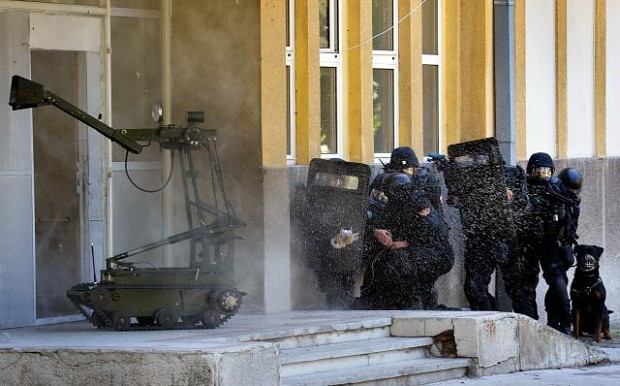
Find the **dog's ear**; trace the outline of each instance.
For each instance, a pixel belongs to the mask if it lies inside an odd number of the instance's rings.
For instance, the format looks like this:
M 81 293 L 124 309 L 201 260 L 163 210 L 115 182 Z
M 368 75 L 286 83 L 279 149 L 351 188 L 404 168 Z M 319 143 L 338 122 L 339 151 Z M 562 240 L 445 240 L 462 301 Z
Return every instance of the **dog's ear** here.
M 601 257 L 604 250 L 605 249 L 599 246 L 594 246 L 595 249 L 597 253 L 599 258 Z

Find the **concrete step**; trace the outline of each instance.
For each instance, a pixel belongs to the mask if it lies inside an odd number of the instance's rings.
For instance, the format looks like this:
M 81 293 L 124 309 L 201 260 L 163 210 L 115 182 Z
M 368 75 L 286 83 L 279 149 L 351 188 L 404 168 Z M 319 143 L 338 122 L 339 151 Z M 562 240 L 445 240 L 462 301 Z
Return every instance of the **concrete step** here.
M 331 370 L 335 368 L 343 369 L 352 367 L 372 365 L 424 358 L 427 356 L 428 346 L 432 344 L 433 339 L 428 337 L 408 338 L 384 337 L 386 338 L 365 339 L 361 340 L 326 344 L 310 347 L 305 347 L 283 350 L 280 353 L 281 376 L 285 377 Z
M 339 323 L 322 324 L 314 326 L 305 326 L 300 328 L 284 329 L 246 336 L 241 340 L 246 341 L 274 342 L 278 344 L 279 349 L 282 350 L 345 342 L 390 337 L 390 332 L 391 318 L 377 318 L 373 319 L 360 321 Z
M 299 385 L 310 386 L 345 385 L 353 384 L 362 385 L 421 385 L 465 376 L 470 363 L 470 359 L 464 358 L 449 359 L 445 358 L 423 358 L 416 359 L 340 369 L 335 367 L 331 370 L 285 377 L 281 377 L 281 386 L 288 386 Z

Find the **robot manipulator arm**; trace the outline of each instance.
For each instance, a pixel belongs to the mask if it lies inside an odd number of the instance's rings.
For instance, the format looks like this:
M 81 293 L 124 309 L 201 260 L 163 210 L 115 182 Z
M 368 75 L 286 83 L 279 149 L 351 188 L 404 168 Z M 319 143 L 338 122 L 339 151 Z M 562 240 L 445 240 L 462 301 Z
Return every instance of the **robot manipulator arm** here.
M 40 84 L 19 76 L 14 75 L 12 79 L 9 103 L 14 111 L 29 108 L 34 108 L 46 105 L 52 105 L 56 107 L 94 129 L 104 136 L 116 143 L 128 151 L 138 154 L 142 151 L 143 146 L 128 136 L 128 130 L 122 130 L 114 129 L 53 93 L 47 90 Z

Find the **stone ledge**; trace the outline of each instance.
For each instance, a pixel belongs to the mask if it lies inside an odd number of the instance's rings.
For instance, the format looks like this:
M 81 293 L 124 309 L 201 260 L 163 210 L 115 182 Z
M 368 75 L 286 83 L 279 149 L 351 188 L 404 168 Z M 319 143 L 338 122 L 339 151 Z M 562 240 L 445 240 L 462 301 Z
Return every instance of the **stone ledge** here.
M 275 385 L 279 384 L 278 352 L 275 346 L 263 344 L 254 345 L 242 344 L 236 349 L 230 346 L 222 350 L 213 349 L 197 350 L 138 350 L 134 352 L 124 349 L 107 348 L 103 349 L 26 349 L 2 350 L 0 357 L 0 385 L 40 385 L 59 386 L 72 385 L 99 386 L 103 384 L 135 386 L 144 385 L 160 386 L 175 385 L 198 385 L 233 386 L 254 384 Z
M 453 330 L 458 356 L 473 359 L 469 375 L 478 376 L 498 374 L 529 370 L 572 367 L 581 366 L 608 361 L 607 355 L 602 351 L 561 333 L 526 316 L 514 313 L 492 312 L 452 312 L 430 316 L 394 316 L 390 335 L 400 337 L 423 336 L 435 336 L 446 330 Z

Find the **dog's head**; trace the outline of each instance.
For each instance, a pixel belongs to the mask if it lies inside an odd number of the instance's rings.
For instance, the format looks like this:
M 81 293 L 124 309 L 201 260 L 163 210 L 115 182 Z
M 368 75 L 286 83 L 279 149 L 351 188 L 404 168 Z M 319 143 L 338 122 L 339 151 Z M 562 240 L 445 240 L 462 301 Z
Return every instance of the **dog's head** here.
M 577 263 L 577 269 L 585 273 L 593 271 L 599 268 L 599 261 L 602 254 L 604 250 L 604 248 L 594 245 L 578 245 L 574 247 L 574 252 L 576 257 Z

